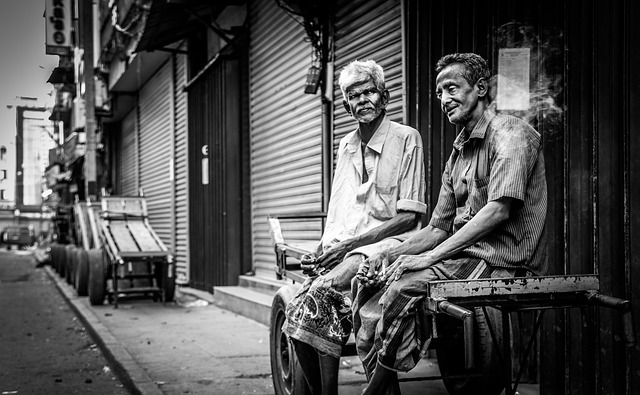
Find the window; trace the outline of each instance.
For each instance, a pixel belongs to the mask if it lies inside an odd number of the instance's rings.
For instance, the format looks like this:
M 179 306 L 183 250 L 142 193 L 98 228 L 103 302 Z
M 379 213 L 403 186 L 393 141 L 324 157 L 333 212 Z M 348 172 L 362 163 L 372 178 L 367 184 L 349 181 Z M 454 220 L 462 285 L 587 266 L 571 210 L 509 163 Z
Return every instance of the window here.
M 6 191 L 4 189 L 0 189 L 0 200 L 6 200 Z
M 7 177 L 7 171 L 6 169 L 2 169 L 1 171 L 0 169 L 0 180 L 5 180 Z

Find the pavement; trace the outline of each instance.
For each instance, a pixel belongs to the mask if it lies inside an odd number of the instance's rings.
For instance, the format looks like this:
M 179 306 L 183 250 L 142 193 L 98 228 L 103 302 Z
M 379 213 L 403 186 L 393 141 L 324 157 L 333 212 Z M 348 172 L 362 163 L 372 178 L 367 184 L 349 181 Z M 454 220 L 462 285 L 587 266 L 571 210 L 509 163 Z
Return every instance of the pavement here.
M 203 394 L 274 394 L 270 368 L 269 347 L 269 328 L 261 323 L 213 305 L 213 294 L 188 288 L 177 287 L 175 302 L 164 304 L 147 299 L 121 299 L 117 309 L 112 305 L 92 306 L 87 297 L 78 297 L 76 291 L 49 266 L 43 267 L 103 352 L 113 370 L 132 394 L 152 395 Z M 342 395 L 359 395 L 365 384 L 365 378 L 358 357 L 342 357 L 338 391 Z M 403 395 L 419 394 L 446 395 L 446 390 L 441 380 L 400 383 Z M 412 374 L 421 376 L 438 374 L 437 361 L 425 357 Z M 519 395 L 531 395 L 538 393 L 536 386 L 520 386 Z

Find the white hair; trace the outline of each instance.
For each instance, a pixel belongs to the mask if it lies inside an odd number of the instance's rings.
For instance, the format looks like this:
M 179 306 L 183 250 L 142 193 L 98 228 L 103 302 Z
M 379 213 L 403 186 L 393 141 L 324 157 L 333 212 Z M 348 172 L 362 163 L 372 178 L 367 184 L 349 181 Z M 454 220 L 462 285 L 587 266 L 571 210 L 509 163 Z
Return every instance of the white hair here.
M 383 68 L 373 60 L 367 60 L 363 61 L 355 60 L 344 67 L 339 76 L 339 85 L 345 100 L 347 100 L 346 90 L 352 85 L 362 83 L 371 80 L 379 91 L 381 92 L 385 90 L 385 81 Z

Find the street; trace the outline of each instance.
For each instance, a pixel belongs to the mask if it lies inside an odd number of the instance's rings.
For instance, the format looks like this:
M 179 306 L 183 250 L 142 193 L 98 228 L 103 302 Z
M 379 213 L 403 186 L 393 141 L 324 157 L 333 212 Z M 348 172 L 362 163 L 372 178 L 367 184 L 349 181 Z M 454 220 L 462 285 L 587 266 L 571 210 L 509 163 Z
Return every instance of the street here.
M 102 353 L 68 305 L 42 268 L 37 268 L 30 251 L 0 251 L 0 343 L 0 394 L 90 394 L 123 395 L 128 393 L 112 371 Z

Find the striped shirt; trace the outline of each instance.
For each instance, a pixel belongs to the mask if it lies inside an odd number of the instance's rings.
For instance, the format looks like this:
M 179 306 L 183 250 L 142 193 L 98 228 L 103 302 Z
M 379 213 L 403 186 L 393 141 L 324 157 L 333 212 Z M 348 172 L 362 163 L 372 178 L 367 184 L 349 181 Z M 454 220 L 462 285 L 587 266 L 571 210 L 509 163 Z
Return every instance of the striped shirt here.
M 490 266 L 510 268 L 525 268 L 536 274 L 546 274 L 546 241 L 544 233 L 547 205 L 547 192 L 544 159 L 540 134 L 521 119 L 508 115 L 495 113 L 492 109 L 487 109 L 471 133 L 464 128 L 454 141 L 452 153 L 445 167 L 438 202 L 434 210 L 430 225 L 454 234 L 473 218 L 488 202 L 507 197 L 515 199 L 508 219 L 482 240 L 462 251 L 459 255 L 484 259 Z

